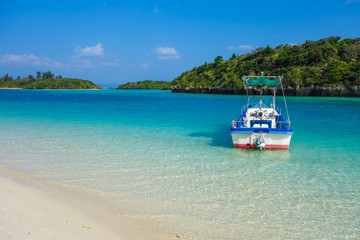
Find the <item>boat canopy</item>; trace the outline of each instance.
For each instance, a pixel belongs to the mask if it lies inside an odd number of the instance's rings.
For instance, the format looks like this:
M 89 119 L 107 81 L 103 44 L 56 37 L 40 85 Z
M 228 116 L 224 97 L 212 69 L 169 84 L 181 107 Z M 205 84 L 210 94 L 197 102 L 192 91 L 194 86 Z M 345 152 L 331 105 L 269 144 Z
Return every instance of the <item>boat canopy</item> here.
M 280 78 L 268 79 L 270 78 L 262 77 L 262 76 L 255 79 L 247 78 L 245 79 L 244 84 L 247 86 L 263 85 L 277 86 L 279 84 L 280 80 Z

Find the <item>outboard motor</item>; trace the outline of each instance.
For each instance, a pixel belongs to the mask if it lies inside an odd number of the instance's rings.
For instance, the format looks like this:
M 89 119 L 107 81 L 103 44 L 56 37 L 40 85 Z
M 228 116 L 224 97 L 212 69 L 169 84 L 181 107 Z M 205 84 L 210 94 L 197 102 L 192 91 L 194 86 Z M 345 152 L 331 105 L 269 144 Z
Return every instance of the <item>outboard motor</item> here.
M 259 137 L 258 135 L 254 142 L 255 146 L 260 150 L 263 150 L 265 148 L 266 144 L 263 136 L 259 135 Z

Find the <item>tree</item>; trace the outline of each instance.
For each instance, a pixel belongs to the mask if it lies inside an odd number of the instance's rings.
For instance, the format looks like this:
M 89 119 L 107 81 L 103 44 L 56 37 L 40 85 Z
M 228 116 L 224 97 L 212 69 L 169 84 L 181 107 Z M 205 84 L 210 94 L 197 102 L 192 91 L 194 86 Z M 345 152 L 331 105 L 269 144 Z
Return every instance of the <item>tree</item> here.
M 50 79 L 54 77 L 54 73 L 53 75 L 49 70 L 48 72 L 44 72 L 42 75 L 42 78 L 45 79 Z
M 302 75 L 303 69 L 299 67 L 293 67 L 287 74 L 287 79 L 285 79 L 285 82 L 289 85 L 290 85 L 295 88 L 299 88 L 301 84 L 303 76 L 302 78 Z
M 33 75 L 29 74 L 31 75 L 28 75 L 28 79 L 30 79 L 30 80 L 34 79 Z
M 219 62 L 223 61 L 223 57 L 221 56 L 217 56 L 214 60 L 215 63 L 219 63 Z
M 235 53 L 233 53 L 230 59 L 232 60 L 236 59 L 236 57 Z
M 360 43 L 357 43 L 345 48 L 344 51 L 344 56 L 347 62 L 353 61 L 357 58 L 360 58 Z
M 274 48 L 273 50 L 268 44 L 267 47 L 262 50 L 262 53 L 266 56 L 272 55 L 275 51 L 274 52 Z
M 330 81 L 330 83 L 338 83 L 342 80 L 343 80 L 345 73 L 346 75 L 349 71 L 349 66 L 345 61 L 339 60 L 335 60 L 334 58 L 334 60 L 330 62 L 330 63 L 325 70 L 328 77 Z
M 5 74 L 3 78 L 5 82 L 6 81 L 11 81 L 14 79 L 12 77 L 7 74 Z
M 303 80 L 302 86 L 304 87 L 308 87 L 316 85 L 319 85 L 322 81 L 322 71 L 320 67 L 312 67 L 309 66 L 305 67 L 303 72 L 302 75 L 303 77 L 302 82 Z
M 43 76 L 42 75 L 40 71 L 37 71 L 36 74 L 36 78 L 39 79 Z

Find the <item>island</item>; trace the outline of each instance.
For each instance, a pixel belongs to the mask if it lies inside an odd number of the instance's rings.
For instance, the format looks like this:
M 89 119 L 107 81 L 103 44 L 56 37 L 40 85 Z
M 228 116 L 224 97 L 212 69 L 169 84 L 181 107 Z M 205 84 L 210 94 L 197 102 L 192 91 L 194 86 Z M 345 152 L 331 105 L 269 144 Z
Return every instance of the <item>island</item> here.
M 85 80 L 72 78 L 64 78 L 60 75 L 55 77 L 54 74 L 49 71 L 47 72 L 43 72 L 37 71 L 35 76 L 31 75 L 21 78 L 20 76 L 15 79 L 7 74 L 0 78 L 0 88 L 7 88 L 30 89 L 101 89 L 102 87 L 93 83 L 93 82 Z
M 242 77 L 248 75 L 268 75 L 283 76 L 284 89 L 287 96 L 315 96 L 360 97 L 360 38 L 349 39 L 351 38 L 342 39 L 339 37 L 331 37 L 315 41 L 308 40 L 304 43 L 280 45 L 273 48 L 269 46 L 257 48 L 250 53 L 240 55 L 232 54 L 230 59 L 224 60 L 222 56 L 215 57 L 214 62 L 204 64 L 187 71 L 169 82 L 172 92 L 189 93 L 237 94 L 241 95 L 245 94 Z M 270 90 L 265 89 L 263 94 L 272 94 Z M 137 86 L 137 83 L 128 83 L 128 85 Z
M 167 90 L 171 89 L 171 87 L 172 83 L 167 81 L 159 81 L 143 80 L 145 81 L 132 82 L 128 82 L 124 84 L 118 86 L 116 89 L 156 89 Z

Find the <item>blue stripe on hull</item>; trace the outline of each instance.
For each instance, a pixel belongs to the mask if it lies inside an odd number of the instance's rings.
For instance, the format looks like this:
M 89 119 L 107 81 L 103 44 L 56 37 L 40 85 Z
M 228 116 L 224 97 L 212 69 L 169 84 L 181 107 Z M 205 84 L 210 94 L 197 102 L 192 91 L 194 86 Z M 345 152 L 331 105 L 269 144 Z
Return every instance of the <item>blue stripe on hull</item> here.
M 293 130 L 291 129 L 287 129 L 269 128 L 231 128 L 231 133 L 237 133 L 241 134 L 250 133 L 261 133 L 278 134 L 289 134 L 289 135 L 293 134 Z

